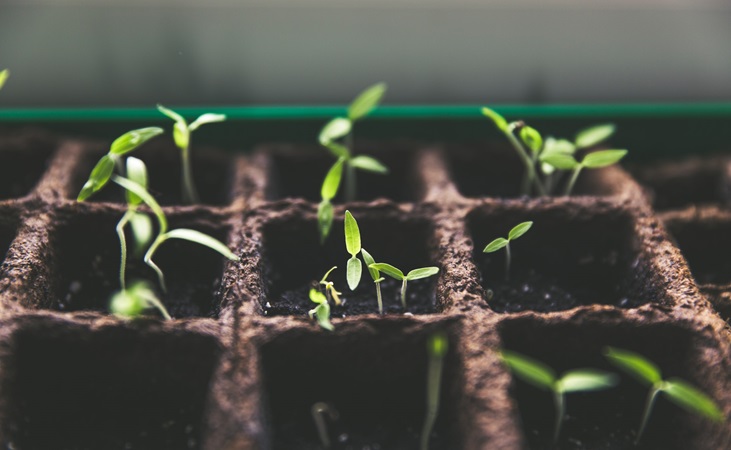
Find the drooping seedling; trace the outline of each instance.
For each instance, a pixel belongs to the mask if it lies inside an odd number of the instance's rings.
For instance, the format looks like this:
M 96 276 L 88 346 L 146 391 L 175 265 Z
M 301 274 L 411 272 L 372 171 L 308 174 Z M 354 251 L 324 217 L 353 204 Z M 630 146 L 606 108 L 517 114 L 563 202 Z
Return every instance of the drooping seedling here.
M 134 318 L 143 314 L 145 310 L 152 308 L 157 309 L 166 320 L 171 320 L 171 316 L 148 282 L 143 280 L 132 282 L 129 287 L 116 292 L 112 297 L 109 308 L 112 313 L 120 317 L 127 318 Z
M 512 351 L 502 350 L 500 356 L 511 372 L 524 381 L 540 389 L 548 391 L 553 394 L 556 416 L 553 437 L 554 442 L 558 441 L 565 413 L 565 394 L 569 393 L 594 391 L 607 389 L 616 385 L 618 381 L 618 375 L 594 369 L 577 369 L 566 372 L 559 379 L 551 368 L 540 362 L 521 354 Z
M 440 403 L 440 395 L 442 375 L 444 363 L 444 358 L 448 350 L 448 339 L 446 333 L 438 332 L 430 336 L 427 341 L 427 349 L 429 361 L 428 365 L 427 378 L 426 398 L 427 410 L 424 423 L 422 429 L 420 444 L 420 450 L 428 450 L 429 446 L 429 439 L 437 417 Z
M 335 421 L 339 419 L 339 412 L 331 405 L 324 402 L 318 402 L 312 405 L 311 410 L 312 417 L 320 439 L 323 448 L 327 449 L 331 448 L 331 442 L 328 431 L 326 421 L 326 417 L 331 421 Z
M 685 381 L 675 378 L 664 380 L 660 370 L 654 363 L 641 355 L 630 351 L 611 347 L 607 347 L 604 353 L 607 359 L 618 368 L 650 388 L 647 396 L 639 429 L 635 441 L 635 446 L 639 443 L 647 424 L 656 398 L 659 393 L 665 393 L 668 399 L 677 405 L 691 412 L 717 422 L 723 421 L 724 417 L 722 412 L 710 397 Z
M 326 295 L 314 288 L 311 288 L 309 292 L 309 297 L 311 301 L 317 304 L 317 306 L 308 312 L 310 319 L 314 317 L 322 328 L 329 331 L 333 331 L 334 327 L 330 321 L 330 306 Z
M 360 260 L 357 256 L 361 251 L 361 239 L 359 229 L 357 222 L 349 211 L 345 211 L 344 228 L 346 250 L 351 256 L 347 263 L 346 274 L 348 285 L 351 290 L 355 290 L 360 282 L 362 275 L 362 265 Z
M 2 89 L 2 88 L 9 77 L 9 70 L 7 69 L 3 69 L 5 70 L 0 71 L 0 89 Z
M 356 123 L 366 117 L 371 111 L 377 107 L 386 91 L 387 87 L 385 83 L 379 83 L 369 87 L 358 95 L 348 107 L 347 117 L 338 117 L 333 119 L 324 126 L 319 135 L 319 143 L 325 147 L 338 159 L 343 158 L 346 173 L 345 188 L 345 201 L 350 202 L 356 200 L 356 170 L 362 170 L 375 173 L 385 174 L 388 170 L 383 164 L 374 158 L 366 155 L 355 155 L 353 145 L 353 129 Z M 344 143 L 338 142 L 344 139 Z
M 488 244 L 483 250 L 484 253 L 490 253 L 495 252 L 505 247 L 506 257 L 505 280 L 508 281 L 510 272 L 511 258 L 510 242 L 517 239 L 522 236 L 532 227 L 533 223 L 532 221 L 526 221 L 514 226 L 510 231 L 507 238 L 500 237 L 495 239 Z
M 178 113 L 161 105 L 156 105 L 159 111 L 171 119 L 175 121 L 173 129 L 173 135 L 176 146 L 181 150 L 182 168 L 181 180 L 182 198 L 185 203 L 190 204 L 194 204 L 199 202 L 199 197 L 195 186 L 190 159 L 190 144 L 192 132 L 196 130 L 203 124 L 221 122 L 226 120 L 226 115 L 222 114 L 206 113 L 200 116 L 190 124 Z
M 397 280 L 402 281 L 401 294 L 401 300 L 403 308 L 406 309 L 406 290 L 408 281 L 412 281 L 427 278 L 437 274 L 439 271 L 439 267 L 427 267 L 414 269 L 405 274 L 399 269 L 387 263 L 374 263 L 369 265 L 369 268 L 375 269 Z

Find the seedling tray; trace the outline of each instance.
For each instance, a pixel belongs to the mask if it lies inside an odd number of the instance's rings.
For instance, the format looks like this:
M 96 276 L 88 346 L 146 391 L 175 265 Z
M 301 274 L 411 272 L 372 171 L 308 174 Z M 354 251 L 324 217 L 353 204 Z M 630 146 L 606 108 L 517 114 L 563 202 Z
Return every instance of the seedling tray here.
M 336 205 L 332 236 L 324 246 L 319 245 L 316 215 L 320 177 L 301 177 L 302 168 L 324 174 L 331 161 L 322 149 L 296 143 L 261 145 L 246 154 L 197 147 L 194 163 L 203 201 L 200 206 L 179 206 L 176 150 L 167 138 L 157 138 L 138 152 L 150 169 L 152 188 L 173 225 L 200 229 L 224 241 L 242 259 L 235 263 L 186 243 L 171 243 L 158 258 L 169 277 L 170 292 L 163 298 L 175 320 L 163 321 L 154 317 L 125 322 L 106 313 L 108 297 L 117 288 L 118 250 L 114 226 L 126 207 L 113 193 L 82 204 L 74 200 L 95 162 L 108 147 L 108 141 L 11 130 L 0 136 L 0 253 L 4 254 L 0 280 L 0 441 L 9 449 L 321 449 L 310 415 L 311 404 L 324 400 L 336 405 L 342 418 L 331 426 L 336 448 L 416 449 L 425 407 L 427 336 L 440 329 L 449 336 L 439 416 L 431 443 L 432 449 L 551 449 L 552 404 L 549 396 L 513 379 L 495 351 L 508 348 L 545 361 L 558 371 L 588 366 L 617 372 L 600 355 L 606 345 L 634 350 L 657 362 L 665 375 L 685 378 L 712 396 L 727 416 L 731 413 L 731 333 L 727 324 L 730 284 L 724 250 L 731 220 L 723 197 L 694 196 L 681 205 L 659 203 L 663 179 L 687 174 L 637 161 L 631 174 L 617 166 L 583 173 L 574 196 L 528 199 L 517 196 L 520 168 L 501 141 L 437 143 L 429 139 L 359 141 L 360 150 L 383 159 L 393 170 L 376 189 L 362 176 L 364 201 Z M 644 401 L 644 388 L 624 376 L 617 390 L 570 397 L 559 449 L 630 449 Z M 400 310 L 397 286 L 384 284 L 385 316 L 378 316 L 372 286 L 366 281 L 351 295 L 344 279 L 343 214 L 347 208 L 357 218 L 369 252 L 399 267 L 439 266 L 439 276 L 410 285 L 409 315 Z M 660 398 L 639 449 L 729 449 L 731 426 L 703 421 Z M 334 264 L 342 268 L 332 278 L 351 302 L 333 310 L 334 332 L 326 332 L 307 316 L 306 288 Z M 514 246 L 512 282 L 503 283 L 503 254 L 482 254 L 486 242 L 523 220 L 534 220 L 534 228 Z M 146 266 L 131 264 L 131 275 L 155 280 Z M 501 161 L 499 171 L 486 161 Z

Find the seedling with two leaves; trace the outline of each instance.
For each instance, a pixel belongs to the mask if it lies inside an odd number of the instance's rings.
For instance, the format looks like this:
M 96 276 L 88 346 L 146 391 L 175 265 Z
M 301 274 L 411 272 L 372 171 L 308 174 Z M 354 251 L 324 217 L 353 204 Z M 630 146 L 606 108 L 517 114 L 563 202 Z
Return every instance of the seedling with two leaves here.
M 590 127 L 579 132 L 573 142 L 563 139 L 555 139 L 550 137 L 545 140 L 537 130 L 520 121 L 508 123 L 506 119 L 490 108 L 482 107 L 482 113 L 492 121 L 508 140 L 520 158 L 525 168 L 521 189 L 522 195 L 529 195 L 533 192 L 538 195 L 550 195 L 556 190 L 564 171 L 570 171 L 571 175 L 564 188 L 563 195 L 570 196 L 581 171 L 585 168 L 595 169 L 610 166 L 620 161 L 626 154 L 627 150 L 602 150 L 589 153 L 580 161 L 575 157 L 579 151 L 592 148 L 602 143 L 614 133 L 616 127 L 610 123 Z
M 201 126 L 205 124 L 226 121 L 226 116 L 222 114 L 206 113 L 200 116 L 190 124 L 178 113 L 161 105 L 156 105 L 159 111 L 171 119 L 175 121 L 173 129 L 173 135 L 176 146 L 181 150 L 182 166 L 181 182 L 182 198 L 186 204 L 194 204 L 199 203 L 199 197 L 195 186 L 190 157 L 190 144 L 192 132 L 196 130 Z
M 579 392 L 585 392 L 603 390 L 615 386 L 618 382 L 618 377 L 614 374 L 594 369 L 577 369 L 566 372 L 559 378 L 552 369 L 543 363 L 521 354 L 506 350 L 501 350 L 501 358 L 513 374 L 528 383 L 540 389 L 552 392 L 556 414 L 553 437 L 554 442 L 558 441 L 565 413 L 565 394 Z
M 505 280 L 508 281 L 510 272 L 511 258 L 510 242 L 515 240 L 522 236 L 532 227 L 533 223 L 532 221 L 527 221 L 519 224 L 512 228 L 509 233 L 507 238 L 499 237 L 490 242 L 483 250 L 484 253 L 490 253 L 495 252 L 503 248 L 506 250 L 506 257 Z
M 707 418 L 713 421 L 720 422 L 724 420 L 724 415 L 712 399 L 696 388 L 685 381 L 677 378 L 663 379 L 660 369 L 651 361 L 639 354 L 626 350 L 611 347 L 607 347 L 604 354 L 609 361 L 618 368 L 650 388 L 647 396 L 639 429 L 635 441 L 636 446 L 639 442 L 647 425 L 657 394 L 664 393 L 669 400 L 679 406 L 691 412 Z
M 356 190 L 357 186 L 356 177 L 357 170 L 381 174 L 385 174 L 389 171 L 383 164 L 371 156 L 354 154 L 353 141 L 353 130 L 356 123 L 366 117 L 371 111 L 377 107 L 387 89 L 386 83 L 378 83 L 368 88 L 359 94 L 348 107 L 347 117 L 337 117 L 328 122 L 322 129 L 319 135 L 319 143 L 330 151 L 337 160 L 329 170 L 322 185 L 321 194 L 322 199 L 318 209 L 318 219 L 321 238 L 323 242 L 329 234 L 333 218 L 332 205 L 332 199 L 337 195 L 344 171 L 345 175 L 345 202 L 353 202 L 357 195 Z

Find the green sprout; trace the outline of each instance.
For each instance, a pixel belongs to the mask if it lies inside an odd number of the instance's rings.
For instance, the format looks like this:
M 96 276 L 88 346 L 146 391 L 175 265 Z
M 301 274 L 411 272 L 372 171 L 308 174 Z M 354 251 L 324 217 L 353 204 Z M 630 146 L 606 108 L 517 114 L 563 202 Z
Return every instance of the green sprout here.
M 325 147 L 338 159 L 344 158 L 346 176 L 345 197 L 345 202 L 353 202 L 356 198 L 356 169 L 382 174 L 388 173 L 388 169 L 380 162 L 374 158 L 366 155 L 354 155 L 353 140 L 353 129 L 356 122 L 366 117 L 371 111 L 377 107 L 386 91 L 387 87 L 385 83 L 379 83 L 369 87 L 358 95 L 348 107 L 347 117 L 336 117 L 326 124 L 322 129 L 319 135 L 319 143 Z M 346 140 L 344 144 L 337 142 L 342 139 Z
M 377 299 L 379 314 L 383 314 L 383 304 L 380 283 L 386 279 L 381 276 L 379 271 L 371 266 L 376 263 L 372 255 L 363 248 L 361 250 L 361 254 L 376 287 Z
M 110 311 L 117 316 L 125 318 L 135 318 L 142 314 L 146 309 L 153 308 L 157 309 L 167 321 L 172 318 L 147 281 L 134 281 L 128 288 L 124 288 L 113 295 L 110 304 Z
M 506 119 L 490 108 L 482 107 L 482 113 L 491 120 L 506 137 L 522 161 L 525 168 L 521 189 L 522 195 L 530 195 L 534 190 L 537 195 L 549 195 L 555 191 L 564 171 L 572 171 L 562 195 L 570 195 L 582 169 L 587 168 L 601 168 L 617 163 L 626 155 L 627 150 L 603 150 L 589 153 L 579 162 L 575 156 L 578 151 L 595 147 L 613 135 L 617 128 L 612 124 L 603 124 L 590 127 L 579 132 L 573 141 L 549 137 L 544 140 L 539 132 L 521 121 L 508 123 Z
M 357 258 L 358 253 L 361 252 L 361 239 L 359 229 L 357 222 L 349 211 L 345 211 L 344 229 L 346 249 L 351 256 L 347 263 L 346 276 L 349 287 L 351 291 L 356 289 L 361 279 L 362 273 L 362 265 L 360 259 Z
M 439 272 L 439 268 L 435 267 L 429 267 L 419 268 L 412 270 L 405 275 L 401 270 L 387 263 L 374 263 L 369 265 L 369 268 L 375 269 L 397 280 L 402 281 L 401 294 L 401 300 L 403 308 L 406 309 L 406 296 L 407 282 L 410 281 L 427 278 L 437 274 Z
M 429 362 L 427 376 L 427 411 L 422 429 L 420 450 L 428 450 L 429 446 L 429 439 L 438 414 L 440 399 L 440 392 L 442 375 L 444 362 L 444 358 L 448 350 L 448 339 L 446 334 L 442 332 L 438 332 L 429 337 L 427 343 L 427 349 L 429 356 Z
M 8 69 L 3 69 L 5 70 L 0 71 L 0 89 L 2 89 L 2 88 L 9 77 L 10 74 Z
M 156 272 L 162 291 L 167 291 L 164 274 L 160 268 L 154 263 L 153 258 L 156 252 L 164 242 L 174 239 L 180 239 L 196 243 L 207 247 L 219 253 L 230 260 L 237 261 L 240 259 L 230 251 L 226 245 L 214 238 L 198 231 L 185 228 L 181 228 L 168 230 L 168 221 L 161 207 L 148 191 L 141 185 L 129 179 L 115 175 L 112 175 L 112 181 L 139 197 L 152 211 L 156 218 L 158 223 L 158 234 L 148 249 L 144 256 L 144 262 Z
M 650 388 L 647 396 L 640 426 L 635 441 L 635 446 L 639 443 L 647 424 L 655 399 L 660 392 L 665 393 L 670 401 L 691 412 L 698 414 L 716 422 L 720 422 L 724 420 L 723 414 L 713 400 L 695 387 L 680 379 L 675 378 L 664 380 L 658 367 L 646 358 L 636 353 L 618 348 L 607 347 L 604 353 L 608 360 L 614 365 Z
M 317 402 L 311 406 L 311 412 L 313 420 L 317 429 L 318 435 L 323 446 L 323 448 L 327 449 L 331 448 L 331 441 L 329 436 L 325 419 L 326 414 L 331 421 L 337 421 L 340 413 L 330 404 L 323 402 Z
M 327 280 L 329 276 L 338 266 L 334 266 L 329 270 L 328 270 L 319 282 L 320 285 L 324 286 L 327 299 L 329 302 L 332 298 L 336 305 L 341 305 L 342 302 L 340 298 L 341 293 L 336 290 L 332 281 Z
M 511 258 L 510 242 L 522 236 L 532 227 L 533 223 L 532 221 L 526 221 L 514 226 L 510 231 L 507 239 L 502 237 L 495 239 L 488 244 L 483 250 L 484 253 L 491 253 L 499 250 L 505 247 L 506 253 L 506 259 L 505 280 L 508 281 L 510 272 Z
M 341 181 L 345 158 L 339 158 L 329 170 L 323 182 L 321 189 L 321 196 L 322 200 L 318 206 L 318 227 L 320 234 L 321 243 L 324 243 L 330 232 L 334 218 L 334 214 L 332 200 L 336 195 Z
M 190 124 L 179 114 L 163 106 L 158 104 L 157 109 L 165 115 L 175 121 L 173 129 L 173 135 L 176 146 L 181 150 L 182 166 L 181 188 L 183 201 L 188 204 L 192 204 L 199 203 L 199 197 L 196 189 L 192 172 L 190 157 L 190 149 L 191 133 L 204 124 L 221 122 L 226 120 L 226 115 L 210 113 L 203 114 Z
M 334 327 L 330 321 L 330 307 L 326 295 L 314 288 L 311 288 L 309 292 L 309 297 L 311 301 L 317 304 L 317 306 L 308 312 L 310 318 L 315 317 L 321 328 L 329 331 L 333 331 Z
M 511 371 L 515 375 L 537 388 L 553 392 L 554 404 L 556 413 L 553 439 L 556 443 L 559 437 L 565 412 L 565 394 L 576 392 L 587 392 L 607 389 L 615 386 L 618 381 L 618 375 L 594 369 L 578 369 L 566 372 L 558 379 L 553 370 L 544 364 L 526 356 L 512 351 L 501 350 L 501 358 Z

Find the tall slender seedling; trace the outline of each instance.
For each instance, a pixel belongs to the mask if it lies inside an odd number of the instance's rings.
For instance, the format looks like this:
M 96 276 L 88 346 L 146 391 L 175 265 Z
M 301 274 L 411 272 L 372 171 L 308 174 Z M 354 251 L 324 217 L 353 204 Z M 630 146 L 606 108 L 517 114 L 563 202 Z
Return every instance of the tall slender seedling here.
M 181 184 L 182 196 L 184 203 L 191 204 L 199 203 L 199 197 L 195 186 L 190 159 L 190 144 L 192 132 L 196 130 L 203 124 L 221 122 L 226 120 L 226 115 L 210 113 L 203 114 L 190 124 L 178 113 L 161 105 L 157 105 L 158 110 L 165 115 L 175 121 L 173 129 L 173 136 L 177 147 L 181 150 L 182 165 Z
M 437 332 L 429 337 L 427 341 L 427 350 L 429 358 L 427 377 L 426 399 L 427 409 L 424 423 L 422 429 L 420 444 L 420 450 L 428 450 L 429 446 L 429 439 L 437 417 L 440 403 L 440 395 L 444 358 L 448 350 L 448 339 L 446 334 L 442 332 Z
M 126 276 L 127 244 L 125 234 L 125 227 L 129 224 L 134 240 L 136 252 L 140 252 L 150 244 L 153 234 L 152 223 L 150 217 L 146 214 L 139 211 L 138 208 L 142 203 L 142 199 L 138 196 L 126 190 L 127 210 L 116 226 L 116 231 L 120 244 L 120 271 L 119 275 L 121 288 L 124 292 L 126 288 Z M 139 159 L 132 157 L 128 157 L 126 161 L 126 173 L 128 178 L 146 189 L 148 184 L 148 178 L 145 164 Z
M 503 248 L 506 250 L 506 259 L 505 280 L 508 281 L 510 272 L 511 258 L 510 242 L 517 239 L 522 236 L 532 227 L 533 223 L 532 221 L 527 221 L 519 224 L 512 228 L 509 233 L 508 238 L 497 238 L 490 242 L 483 250 L 484 253 L 490 253 L 495 252 Z
M 361 250 L 361 254 L 376 287 L 377 301 L 378 306 L 379 314 L 383 314 L 383 305 L 381 289 L 380 283 L 386 279 L 380 275 L 380 271 L 372 267 L 376 262 L 370 253 L 363 248 Z
M 361 239 L 359 229 L 357 222 L 349 211 L 345 211 L 344 228 L 346 250 L 351 256 L 347 263 L 346 274 L 348 285 L 351 290 L 355 290 L 360 282 L 362 275 L 362 265 L 360 260 L 357 256 L 361 251 Z

